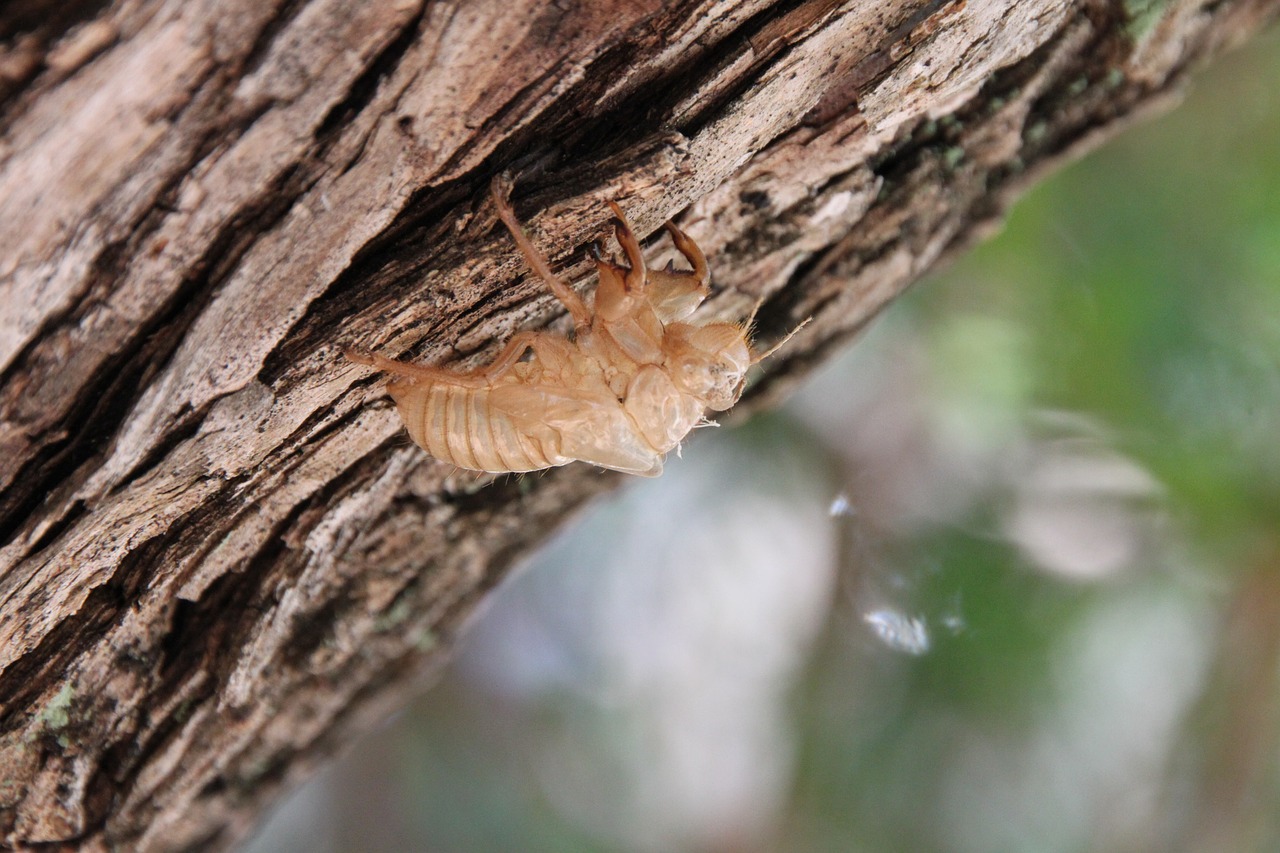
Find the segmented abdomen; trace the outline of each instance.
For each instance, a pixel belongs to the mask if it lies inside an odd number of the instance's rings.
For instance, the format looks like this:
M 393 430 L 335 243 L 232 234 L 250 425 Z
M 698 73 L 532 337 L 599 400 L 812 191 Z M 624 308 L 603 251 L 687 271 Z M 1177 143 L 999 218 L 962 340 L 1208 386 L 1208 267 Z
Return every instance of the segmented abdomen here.
M 467 469 L 497 473 L 532 471 L 566 463 L 551 437 L 539 438 L 524 433 L 508 414 L 494 409 L 490 402 L 490 388 L 470 388 L 446 384 L 412 384 L 390 383 L 387 389 L 395 401 L 412 439 L 432 456 Z

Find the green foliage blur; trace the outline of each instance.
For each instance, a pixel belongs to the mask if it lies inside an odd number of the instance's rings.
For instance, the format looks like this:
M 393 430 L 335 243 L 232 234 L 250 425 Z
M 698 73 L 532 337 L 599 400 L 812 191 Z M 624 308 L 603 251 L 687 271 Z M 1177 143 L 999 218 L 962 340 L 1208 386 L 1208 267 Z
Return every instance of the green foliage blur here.
M 1280 123 L 1276 86 L 1280 78 L 1280 43 L 1274 33 L 1242 55 L 1230 56 L 1199 81 L 1184 105 L 1151 125 L 1138 127 L 1044 183 L 1019 204 L 1003 236 L 979 249 L 940 281 L 917 290 L 902 308 L 944 325 L 949 311 L 965 305 L 995 306 L 1000 317 L 1021 329 L 1028 345 L 1021 355 L 1032 393 L 1040 404 L 1091 412 L 1123 435 L 1122 445 L 1155 472 L 1200 535 L 1224 543 L 1270 533 L 1280 519 L 1280 453 L 1275 452 L 1280 413 Z
M 1008 496 L 998 489 L 959 518 L 899 540 L 899 564 L 933 567 L 913 579 L 916 607 L 938 613 L 958 595 L 967 603 L 966 632 L 943 638 L 928 654 L 891 665 L 856 662 L 837 626 L 812 667 L 799 707 L 806 742 L 787 825 L 775 849 L 946 851 L 1280 850 L 1277 735 L 1280 731 L 1280 537 L 1280 40 L 1275 32 L 1207 72 L 1177 111 L 1128 133 L 1049 179 L 1018 204 L 1002 234 L 893 306 L 885 322 L 922 334 L 929 352 L 932 399 L 975 431 L 1009 431 L 1047 411 L 1087 416 L 1095 441 L 1151 475 L 1156 488 L 1136 498 L 1159 517 L 1136 559 L 1117 575 L 1082 583 L 1027 570 L 1027 559 L 989 523 Z M 1128 754 L 1129 774 L 1090 750 Z

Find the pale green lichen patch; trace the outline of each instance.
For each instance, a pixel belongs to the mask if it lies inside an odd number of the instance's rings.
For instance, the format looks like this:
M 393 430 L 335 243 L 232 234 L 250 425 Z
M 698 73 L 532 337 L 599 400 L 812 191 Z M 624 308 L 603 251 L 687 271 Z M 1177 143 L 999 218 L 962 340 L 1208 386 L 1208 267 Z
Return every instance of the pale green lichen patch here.
M 412 605 L 406 598 L 402 597 L 394 602 L 388 610 L 376 617 L 373 627 L 376 632 L 381 633 L 394 629 L 406 620 L 412 614 Z
M 70 721 L 70 707 L 75 695 L 74 687 L 69 683 L 64 685 L 48 704 L 37 716 L 37 722 L 49 731 L 56 732 L 67 726 Z
M 1136 43 L 1141 41 L 1154 27 L 1169 4 L 1169 0 L 1125 0 L 1124 6 L 1128 19 L 1126 30 L 1130 38 Z
M 63 685 L 59 691 L 35 717 L 36 726 L 33 730 L 32 737 L 40 731 L 54 735 L 59 745 L 65 748 L 69 745 L 69 740 L 62 732 L 71 722 L 70 708 L 76 694 L 74 686 L 68 683 Z
M 265 777 L 271 771 L 271 762 L 268 757 L 264 756 L 255 759 L 248 764 L 239 780 L 246 789 L 253 789 L 258 781 Z
M 429 629 L 424 629 L 414 639 L 414 645 L 419 652 L 425 653 L 433 651 L 439 645 L 439 641 L 437 635 Z

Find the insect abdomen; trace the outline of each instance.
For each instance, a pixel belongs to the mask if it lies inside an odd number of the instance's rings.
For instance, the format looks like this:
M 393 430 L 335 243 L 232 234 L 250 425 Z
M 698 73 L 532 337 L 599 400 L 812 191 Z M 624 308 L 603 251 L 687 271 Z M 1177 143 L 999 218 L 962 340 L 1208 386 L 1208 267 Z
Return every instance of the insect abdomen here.
M 522 432 L 507 414 L 495 410 L 490 402 L 490 389 L 461 387 L 442 383 L 418 385 L 392 383 L 387 389 L 395 401 L 412 439 L 434 457 L 468 469 L 498 473 L 538 470 L 563 463 L 556 448 L 550 447 L 541 439 Z

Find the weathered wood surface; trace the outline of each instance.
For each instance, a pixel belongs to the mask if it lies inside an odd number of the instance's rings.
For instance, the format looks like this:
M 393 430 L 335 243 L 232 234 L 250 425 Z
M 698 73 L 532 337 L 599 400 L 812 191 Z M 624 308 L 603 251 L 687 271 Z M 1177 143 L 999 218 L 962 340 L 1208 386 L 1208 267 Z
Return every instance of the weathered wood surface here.
M 573 276 L 586 272 L 581 247 L 605 232 L 604 199 L 618 199 L 646 235 L 674 215 L 709 254 L 716 284 L 711 311 L 740 317 L 760 298 L 763 342 L 813 316 L 743 405 L 758 406 L 803 374 L 939 259 L 988 232 L 1014 195 L 1038 174 L 1174 91 L 1190 65 L 1258 29 L 1277 12 L 1276 0 L 1138 4 L 1099 0 L 799 0 L 348 2 L 336 0 L 120 0 L 116 3 L 27 1 L 0 7 L 0 731 L 0 831 L 12 847 L 55 841 L 91 849 L 155 850 L 227 844 L 245 831 L 273 795 L 353 734 L 391 710 L 449 648 L 460 621 L 508 567 L 586 498 L 619 482 L 584 466 L 481 484 L 411 447 L 375 375 L 338 357 L 347 345 L 461 365 L 485 359 L 514 329 L 552 322 L 558 311 L 542 285 L 528 276 L 484 195 L 491 174 L 515 166 L 517 209 L 542 247 Z

